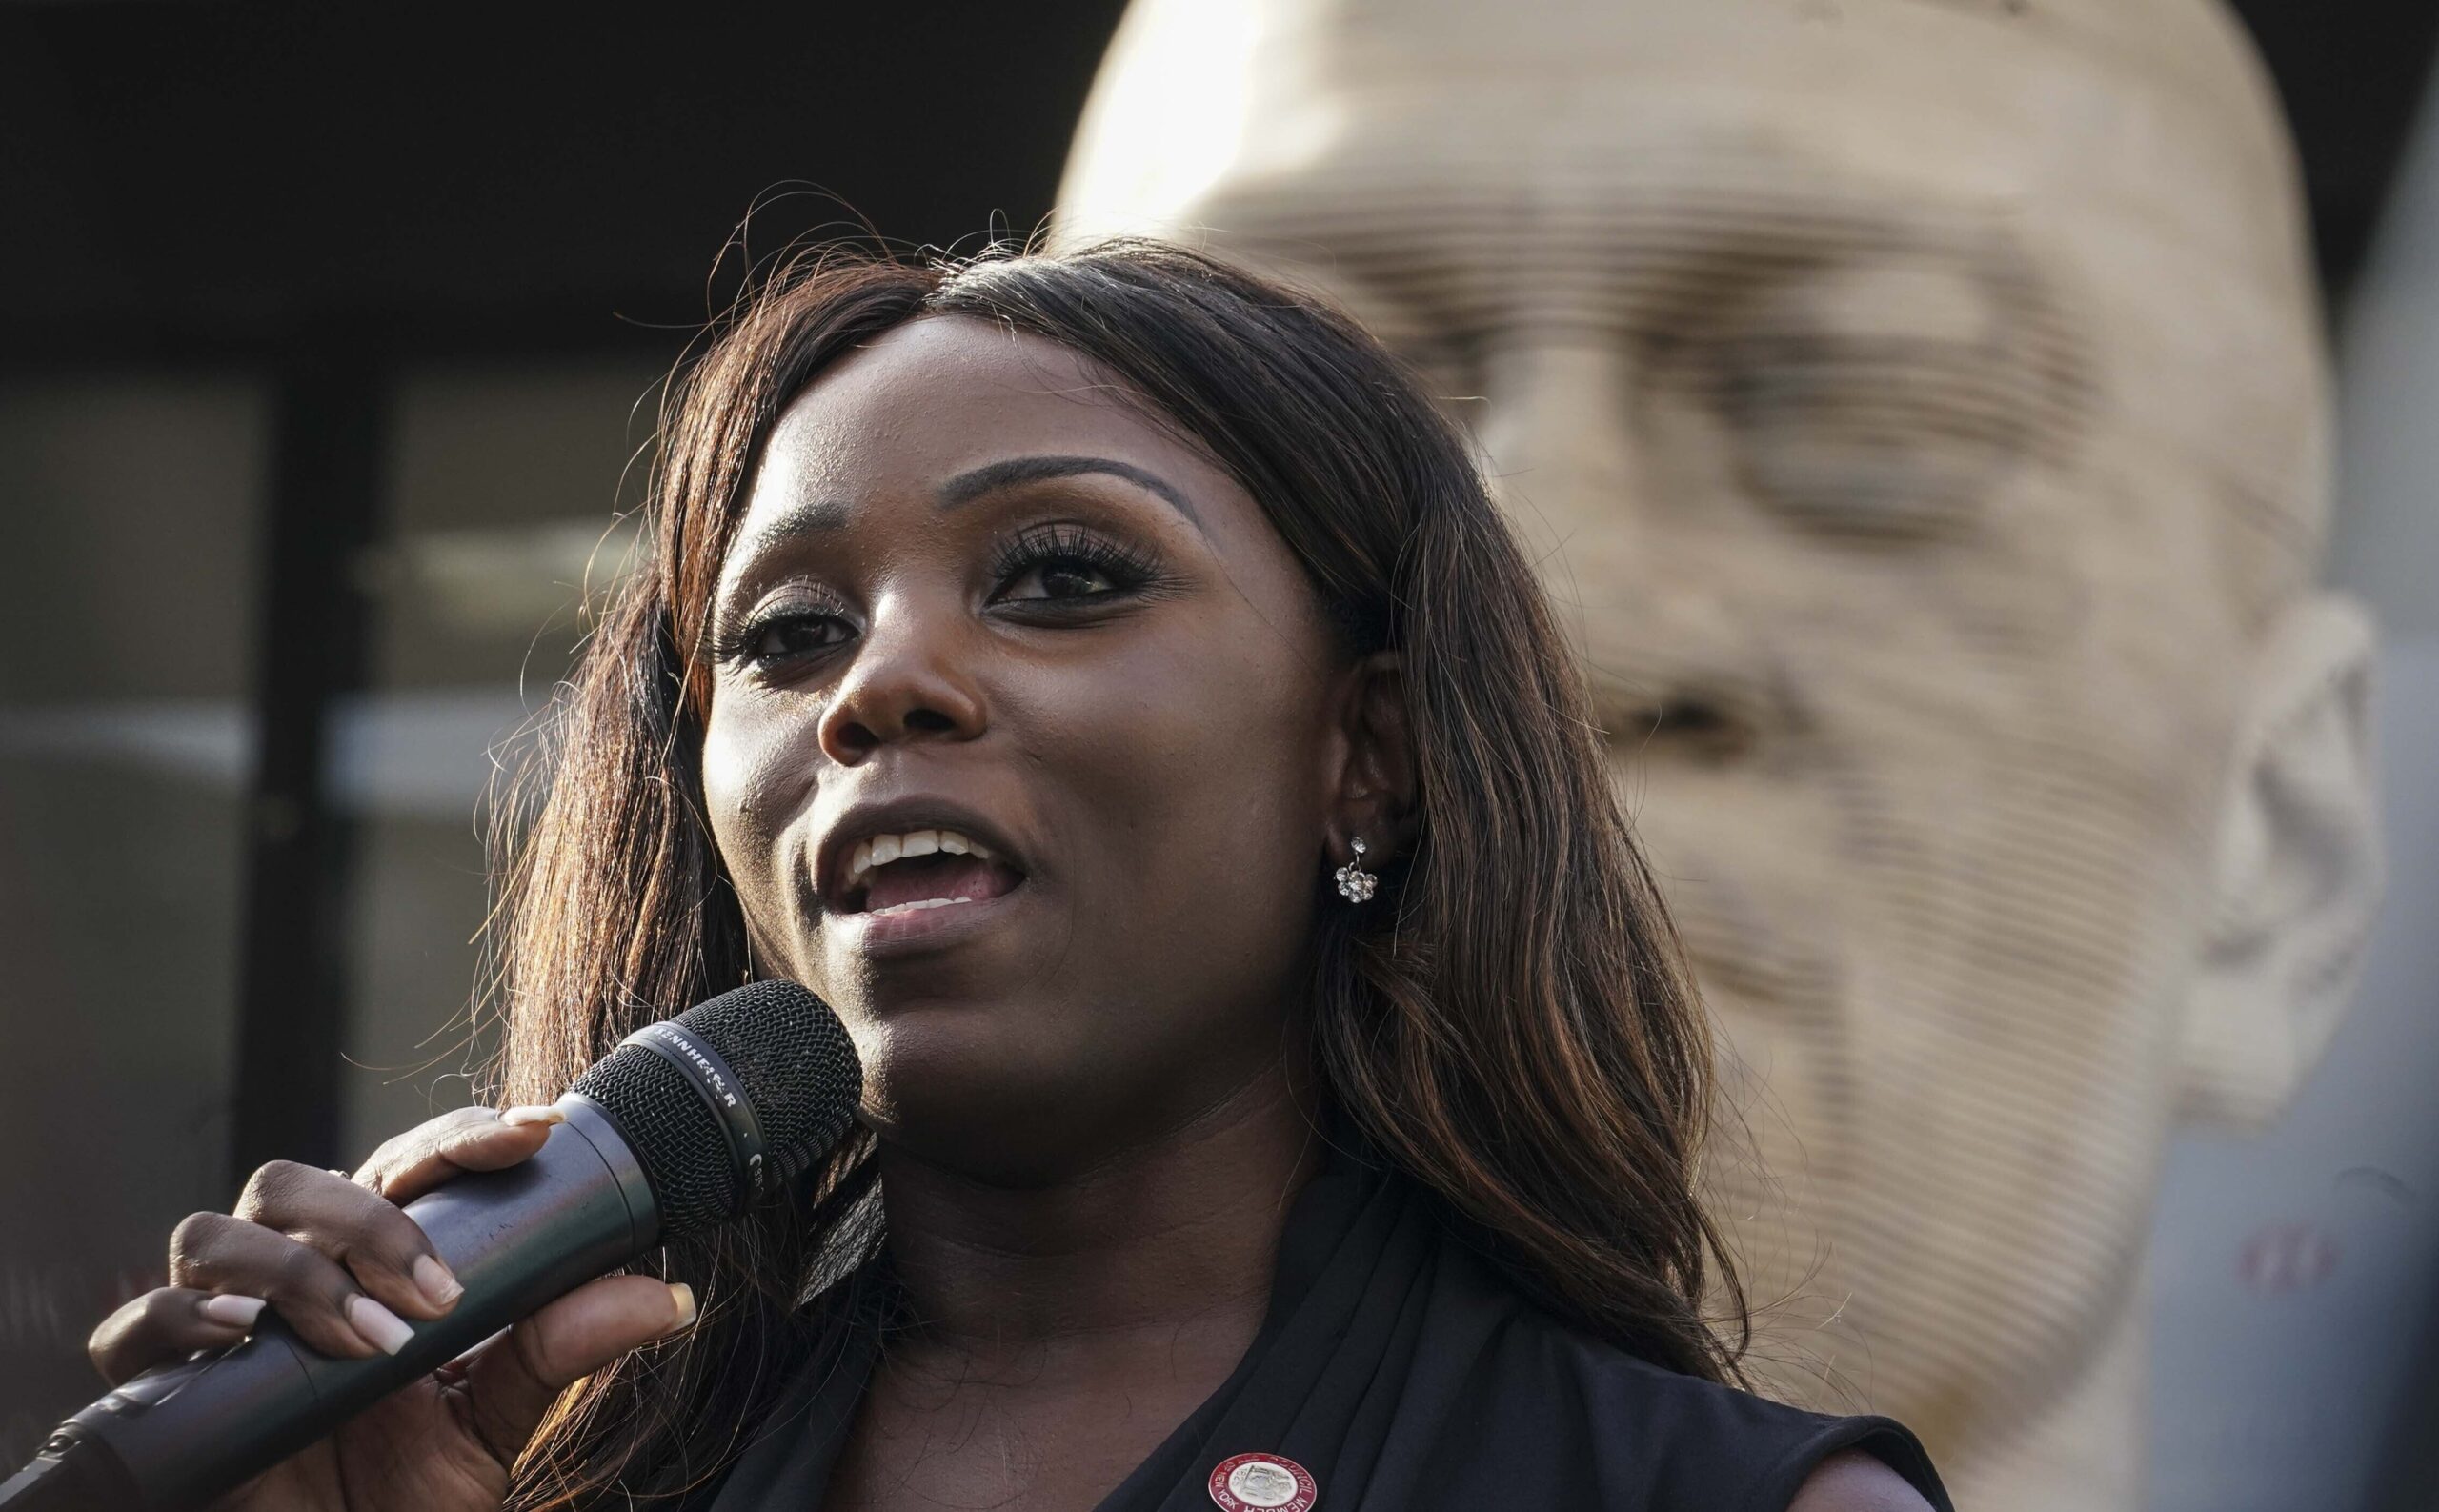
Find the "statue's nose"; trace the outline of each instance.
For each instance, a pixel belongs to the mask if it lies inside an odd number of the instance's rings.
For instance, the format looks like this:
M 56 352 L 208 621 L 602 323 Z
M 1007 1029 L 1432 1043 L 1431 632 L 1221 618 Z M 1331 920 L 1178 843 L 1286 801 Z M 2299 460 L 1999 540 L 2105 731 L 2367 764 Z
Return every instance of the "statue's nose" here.
M 1483 362 L 1483 406 L 1475 422 L 1501 500 L 1548 590 L 1563 632 L 1583 658 L 1597 719 L 1615 746 L 1649 756 L 1714 763 L 1749 756 L 1784 721 L 1755 601 L 1738 602 L 1740 568 L 1716 551 L 1719 531 L 1743 515 L 1734 498 L 1660 497 L 1638 435 L 1638 417 L 1645 408 L 1631 356 L 1612 333 L 1562 328 L 1514 338 Z
M 1604 552 L 1625 546 L 1636 532 L 1642 484 L 1633 430 L 1635 385 L 1631 361 L 1619 343 L 1596 329 L 1562 329 L 1520 333 L 1492 346 L 1482 364 L 1482 400 L 1473 418 L 1501 497 L 1532 559 L 1542 562 L 1582 533 L 1596 533 Z

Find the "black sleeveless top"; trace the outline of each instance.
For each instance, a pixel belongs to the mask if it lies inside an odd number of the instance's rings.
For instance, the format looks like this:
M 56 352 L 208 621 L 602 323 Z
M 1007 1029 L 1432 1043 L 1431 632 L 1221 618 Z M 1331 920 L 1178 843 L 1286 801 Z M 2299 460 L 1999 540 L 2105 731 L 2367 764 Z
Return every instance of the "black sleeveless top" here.
M 1821 1416 L 1668 1370 L 1579 1333 L 1529 1301 L 1442 1217 L 1440 1204 L 1409 1178 L 1342 1153 L 1296 1200 L 1284 1232 L 1265 1321 L 1234 1374 L 1096 1508 L 1096 1512 L 1214 1512 L 1213 1470 L 1243 1454 L 1283 1458 L 1310 1474 L 1314 1512 L 1470 1512 L 1507 1507 L 1597 1509 L 1602 1512 L 1782 1512 L 1816 1463 L 1843 1447 L 1874 1453 L 1942 1512 L 1954 1510 L 1921 1444 L 1906 1428 L 1882 1416 Z M 889 1284 L 876 1260 L 823 1296 L 838 1324 L 778 1398 L 709 1503 L 712 1512 L 816 1512 L 877 1357 Z

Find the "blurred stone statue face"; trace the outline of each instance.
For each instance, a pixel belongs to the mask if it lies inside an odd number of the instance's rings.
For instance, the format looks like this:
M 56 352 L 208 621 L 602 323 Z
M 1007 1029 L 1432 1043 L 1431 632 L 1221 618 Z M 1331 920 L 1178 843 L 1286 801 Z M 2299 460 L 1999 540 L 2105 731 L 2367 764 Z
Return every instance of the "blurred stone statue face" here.
M 2363 763 L 2361 620 L 2309 587 L 2325 516 L 2325 373 L 2287 140 L 2232 21 L 2198 0 L 1137 0 L 1105 65 L 1062 191 L 1061 240 L 1133 230 L 1211 242 L 1329 291 L 1416 363 L 1480 438 L 1512 514 L 1581 641 L 1625 793 L 1722 1027 L 1754 1159 L 1723 1155 L 1716 1184 L 1766 1317 L 1761 1373 L 1818 1401 L 1864 1401 L 1909 1420 L 1949 1462 L 1962 1505 L 2134 1505 L 2141 1486 L 2140 1264 L 2166 1129 L 2179 1114 L 2259 1117 L 2276 1109 L 2342 1003 L 2377 873 Z

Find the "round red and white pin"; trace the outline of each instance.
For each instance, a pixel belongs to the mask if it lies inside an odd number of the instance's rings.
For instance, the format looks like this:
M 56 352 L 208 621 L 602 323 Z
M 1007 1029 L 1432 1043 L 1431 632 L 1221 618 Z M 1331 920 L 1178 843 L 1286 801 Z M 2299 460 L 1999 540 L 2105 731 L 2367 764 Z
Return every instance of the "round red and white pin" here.
M 1213 1471 L 1207 1485 L 1212 1501 L 1225 1512 L 1310 1512 L 1318 1499 L 1317 1483 L 1311 1474 L 1298 1462 L 1276 1454 L 1241 1454 L 1221 1462 Z

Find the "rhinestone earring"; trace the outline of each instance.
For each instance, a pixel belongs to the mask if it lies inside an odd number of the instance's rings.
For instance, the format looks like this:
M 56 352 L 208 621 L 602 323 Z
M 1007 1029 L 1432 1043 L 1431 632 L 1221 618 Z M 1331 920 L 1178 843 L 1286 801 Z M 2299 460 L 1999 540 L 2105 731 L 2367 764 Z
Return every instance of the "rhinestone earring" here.
M 1354 859 L 1337 869 L 1334 875 L 1338 889 L 1343 897 L 1353 903 L 1363 903 L 1374 896 L 1379 878 L 1376 875 L 1363 869 L 1361 863 L 1367 848 L 1363 840 L 1358 837 L 1350 839 Z

